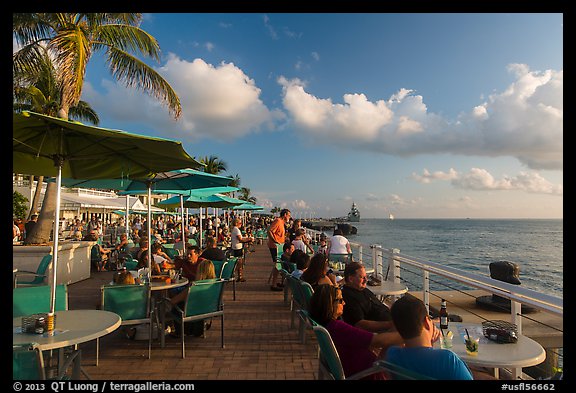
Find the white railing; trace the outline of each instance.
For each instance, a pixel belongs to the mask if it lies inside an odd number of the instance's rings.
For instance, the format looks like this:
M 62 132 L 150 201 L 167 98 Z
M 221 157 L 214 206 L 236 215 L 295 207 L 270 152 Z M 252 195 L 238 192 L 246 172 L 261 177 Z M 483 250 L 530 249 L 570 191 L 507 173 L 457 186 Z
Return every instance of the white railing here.
M 401 254 L 399 249 L 386 249 L 379 245 L 372 245 L 368 246 L 353 242 L 350 242 L 355 260 L 374 269 L 374 273 L 389 281 L 400 282 L 401 274 L 401 263 L 422 270 L 422 298 L 428 310 L 430 305 L 430 274 L 435 274 L 460 283 L 466 286 L 477 288 L 507 299 L 511 300 L 510 322 L 517 325 L 518 333 L 522 333 L 522 323 L 521 308 L 522 304 L 532 307 L 563 317 L 563 299 L 494 279 L 489 277 L 442 265 L 438 263 L 419 258 Z M 321 232 L 306 228 L 307 232 L 314 240 L 318 240 Z M 364 261 L 364 255 L 363 251 L 366 247 L 371 249 L 371 256 L 370 261 Z M 515 380 L 520 374 L 522 369 L 513 369 L 512 374 Z

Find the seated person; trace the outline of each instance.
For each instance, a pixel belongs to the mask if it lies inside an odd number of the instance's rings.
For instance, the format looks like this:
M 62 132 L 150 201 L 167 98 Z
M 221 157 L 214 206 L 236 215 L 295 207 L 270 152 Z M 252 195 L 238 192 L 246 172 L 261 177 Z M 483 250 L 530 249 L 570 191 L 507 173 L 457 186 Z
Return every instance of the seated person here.
M 323 284 L 336 285 L 336 278 L 334 274 L 328 272 L 329 269 L 327 256 L 323 254 L 315 254 L 311 259 L 308 268 L 301 275 L 300 279 L 309 283 L 315 291 L 318 286 Z
M 108 260 L 108 255 L 111 251 L 103 248 L 100 244 L 96 243 L 93 247 L 96 247 L 99 255 L 92 255 L 91 258 L 92 263 L 97 267 L 97 271 L 107 271 L 106 267 Z M 98 241 L 98 237 L 96 231 L 97 230 L 92 230 L 81 240 L 88 241 Z
M 448 380 L 469 380 L 473 379 L 472 373 L 465 363 L 453 352 L 447 349 L 434 349 L 431 344 L 439 338 L 438 330 L 434 325 L 430 318 L 423 302 L 414 296 L 403 296 L 392 305 L 391 314 L 394 324 L 398 332 L 404 340 L 404 347 L 394 346 L 390 347 L 386 354 L 386 360 L 401 367 L 435 379 Z
M 122 269 L 124 270 L 120 270 L 116 275 L 115 273 L 113 280 L 114 284 L 119 285 L 123 285 L 136 284 L 136 281 L 134 277 L 130 272 L 125 269 Z
M 390 332 L 375 334 L 350 325 L 340 318 L 347 304 L 343 300 L 341 291 L 338 287 L 331 285 L 319 285 L 310 299 L 310 317 L 329 331 L 341 361 L 345 376 L 347 377 L 371 367 L 379 357 L 383 357 L 389 346 L 402 344 L 402 339 L 397 332 Z M 366 379 L 386 379 L 384 372 L 369 375 Z
M 75 232 L 74 233 L 72 239 L 74 241 L 81 241 L 83 237 L 81 231 L 77 231 Z
M 298 228 L 295 233 L 295 237 L 294 238 L 291 242 L 294 246 L 295 250 L 303 250 L 301 251 L 306 252 L 310 251 L 313 255 L 314 251 L 307 238 L 305 229 L 303 228 Z
M 196 274 L 196 280 L 215 279 L 216 277 L 214 264 L 210 260 L 206 259 L 202 259 L 198 264 L 198 266 Z
M 342 288 L 342 295 L 346 302 L 346 306 L 342 316 L 343 320 L 352 325 L 371 332 L 379 332 L 386 331 L 394 327 L 388 307 L 384 304 L 366 287 L 367 281 L 367 277 L 364 265 L 357 262 L 351 262 L 346 265 L 344 272 L 344 284 Z
M 206 246 L 205 250 L 201 253 L 200 257 L 203 258 L 216 261 L 223 261 L 227 259 L 223 250 L 217 247 L 217 240 L 213 237 L 206 237 Z
M 296 265 L 296 268 L 291 273 L 292 276 L 300 279 L 303 273 L 308 267 L 310 263 L 310 256 L 306 253 L 300 250 L 295 250 L 292 254 L 290 259 L 290 263 Z
M 138 263 L 135 269 L 148 268 L 148 253 L 146 252 L 144 253 L 142 253 L 142 254 L 138 260 Z M 150 266 L 151 270 L 150 274 L 153 275 L 157 275 L 161 274 L 161 270 L 160 265 L 158 265 L 152 258 L 152 262 Z
M 142 236 L 139 241 L 139 247 L 136 254 L 135 259 L 140 260 L 142 255 L 147 253 L 147 252 L 149 245 L 148 237 Z
M 152 246 L 151 252 L 155 263 L 160 266 L 161 270 L 165 270 L 172 269 L 175 267 L 174 263 L 170 257 L 162 250 L 162 243 L 155 242 Z
M 293 242 L 286 242 L 282 247 L 282 254 L 280 257 L 280 263 L 281 261 L 283 267 L 290 272 L 292 271 L 291 268 L 289 270 L 286 266 L 287 263 L 290 262 L 290 258 L 295 249 L 293 244 L 291 243 Z
M 182 270 L 182 276 L 187 278 L 189 281 L 189 285 L 196 280 L 197 271 L 199 263 L 204 259 L 199 257 L 200 251 L 199 246 L 188 246 L 186 255 L 176 258 L 175 263 L 175 269 Z M 173 305 L 178 304 L 185 301 L 188 292 L 187 287 L 179 287 L 170 291 L 171 300 L 170 300 Z
M 323 233 L 321 233 L 317 252 L 319 253 L 326 254 L 326 256 L 328 252 L 327 245 L 326 235 Z

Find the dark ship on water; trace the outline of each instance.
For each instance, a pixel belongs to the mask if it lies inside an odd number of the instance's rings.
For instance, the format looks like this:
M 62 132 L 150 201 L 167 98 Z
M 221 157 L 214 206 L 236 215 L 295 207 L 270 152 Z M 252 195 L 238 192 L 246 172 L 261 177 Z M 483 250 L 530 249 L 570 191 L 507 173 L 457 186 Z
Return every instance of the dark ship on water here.
M 348 214 L 348 221 L 351 222 L 359 222 L 360 220 L 360 213 L 358 209 L 356 204 L 353 202 L 350 212 Z

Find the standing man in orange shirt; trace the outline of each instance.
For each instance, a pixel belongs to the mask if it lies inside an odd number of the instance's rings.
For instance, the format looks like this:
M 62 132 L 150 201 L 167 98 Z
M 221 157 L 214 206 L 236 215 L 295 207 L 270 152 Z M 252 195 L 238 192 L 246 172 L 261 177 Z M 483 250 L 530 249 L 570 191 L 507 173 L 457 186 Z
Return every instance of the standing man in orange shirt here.
M 277 255 L 277 244 L 284 245 L 286 233 L 285 227 L 286 223 L 291 219 L 291 211 L 287 209 L 282 209 L 280 212 L 280 216 L 273 221 L 268 229 L 268 248 L 269 248 L 273 263 L 272 268 L 272 280 L 271 291 L 280 291 L 284 290 L 280 287 L 281 283 L 277 282 L 278 274 L 278 270 L 276 269 Z

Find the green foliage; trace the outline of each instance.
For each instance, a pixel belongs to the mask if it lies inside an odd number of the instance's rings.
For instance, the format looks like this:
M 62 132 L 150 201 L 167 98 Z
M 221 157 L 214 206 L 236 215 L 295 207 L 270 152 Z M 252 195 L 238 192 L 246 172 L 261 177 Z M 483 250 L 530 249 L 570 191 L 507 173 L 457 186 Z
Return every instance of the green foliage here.
M 26 217 L 27 209 L 27 205 L 28 199 L 17 191 L 13 191 L 13 217 L 16 218 L 24 219 Z

